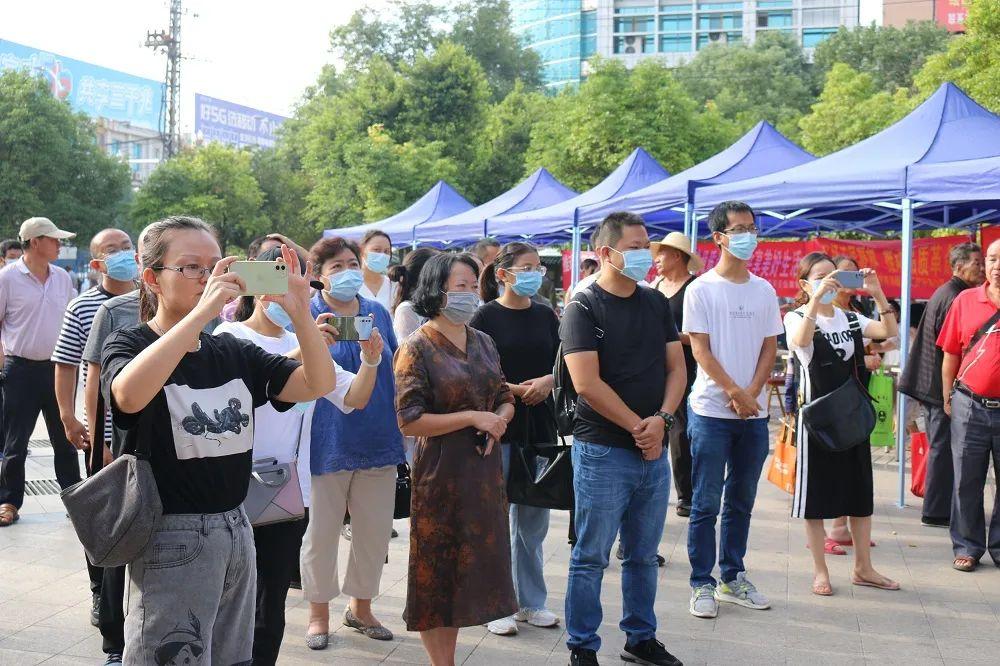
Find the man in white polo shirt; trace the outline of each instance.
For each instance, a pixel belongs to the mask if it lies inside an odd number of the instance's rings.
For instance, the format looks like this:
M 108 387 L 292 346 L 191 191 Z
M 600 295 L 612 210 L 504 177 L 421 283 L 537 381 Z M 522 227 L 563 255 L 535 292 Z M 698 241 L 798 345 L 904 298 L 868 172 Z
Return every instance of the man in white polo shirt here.
M 67 272 L 51 265 L 59 256 L 60 241 L 76 237 L 73 233 L 62 231 L 48 218 L 34 217 L 22 222 L 19 235 L 25 249 L 22 258 L 0 270 L 0 337 L 6 357 L 4 363 L 3 438 L 4 452 L 0 475 L 0 527 L 8 526 L 17 520 L 24 496 L 25 482 L 24 468 L 29 439 L 39 415 L 43 414 L 54 453 L 54 463 L 57 480 L 62 489 L 81 480 L 78 453 L 67 439 L 60 417 L 54 386 L 54 366 L 51 360 L 67 305 L 74 295 L 72 280 Z

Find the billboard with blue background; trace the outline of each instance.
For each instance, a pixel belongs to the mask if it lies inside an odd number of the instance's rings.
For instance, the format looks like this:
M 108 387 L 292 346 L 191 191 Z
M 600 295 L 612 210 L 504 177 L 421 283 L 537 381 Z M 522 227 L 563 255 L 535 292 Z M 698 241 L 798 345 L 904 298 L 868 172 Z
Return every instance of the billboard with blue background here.
M 12 42 L 0 39 L 0 69 L 23 69 L 35 72 L 45 79 L 55 97 L 68 101 L 72 109 L 97 117 L 129 122 L 134 125 L 159 131 L 163 96 L 163 83 L 131 75 Z
M 196 93 L 195 98 L 195 132 L 198 137 L 206 141 L 217 141 L 238 147 L 253 146 L 268 148 L 275 146 L 277 130 L 288 118 L 274 114 Z

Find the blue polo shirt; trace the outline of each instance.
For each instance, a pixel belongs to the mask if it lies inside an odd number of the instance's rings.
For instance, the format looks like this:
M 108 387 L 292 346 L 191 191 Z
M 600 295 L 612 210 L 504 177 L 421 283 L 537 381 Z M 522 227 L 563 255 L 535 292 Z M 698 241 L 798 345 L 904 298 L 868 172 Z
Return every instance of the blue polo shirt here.
M 393 357 L 398 345 L 389 312 L 378 302 L 357 296 L 360 306 L 358 316 L 371 316 L 385 343 L 373 393 L 367 407 L 344 414 L 326 399 L 317 400 L 312 424 L 311 447 L 311 474 L 318 475 L 341 471 L 375 468 L 399 464 L 405 461 L 402 439 L 396 420 Z M 357 373 L 361 367 L 360 344 L 355 341 L 339 341 L 330 347 L 332 358 L 345 370 Z M 311 301 L 311 311 L 314 318 L 323 313 L 331 313 L 337 316 L 351 315 L 332 311 L 318 292 Z

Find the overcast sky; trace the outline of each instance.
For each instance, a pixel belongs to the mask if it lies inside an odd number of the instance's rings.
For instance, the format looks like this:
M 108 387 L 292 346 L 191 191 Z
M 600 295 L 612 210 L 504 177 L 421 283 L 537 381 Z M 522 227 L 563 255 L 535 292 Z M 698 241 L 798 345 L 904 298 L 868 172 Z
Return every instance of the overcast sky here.
M 303 90 L 315 81 L 323 64 L 334 61 L 329 51 L 329 29 L 348 20 L 353 11 L 362 6 L 383 4 L 377 0 L 185 0 L 182 24 L 182 52 L 186 59 L 181 64 L 182 130 L 192 130 L 193 96 L 197 92 L 278 114 L 290 115 Z M 143 46 L 147 30 L 167 30 L 169 19 L 169 2 L 159 0 L 0 0 L 0 38 L 98 65 L 157 80 L 163 80 L 167 58 Z

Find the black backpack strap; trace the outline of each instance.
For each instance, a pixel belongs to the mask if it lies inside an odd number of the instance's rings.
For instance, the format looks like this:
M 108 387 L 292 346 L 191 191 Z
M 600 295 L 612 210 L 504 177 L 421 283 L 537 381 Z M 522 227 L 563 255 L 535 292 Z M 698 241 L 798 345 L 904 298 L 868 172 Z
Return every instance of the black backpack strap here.
M 963 352 L 963 356 L 984 336 L 988 333 L 990 329 L 1000 321 L 1000 309 L 998 309 L 973 335 L 970 339 L 969 344 Z

